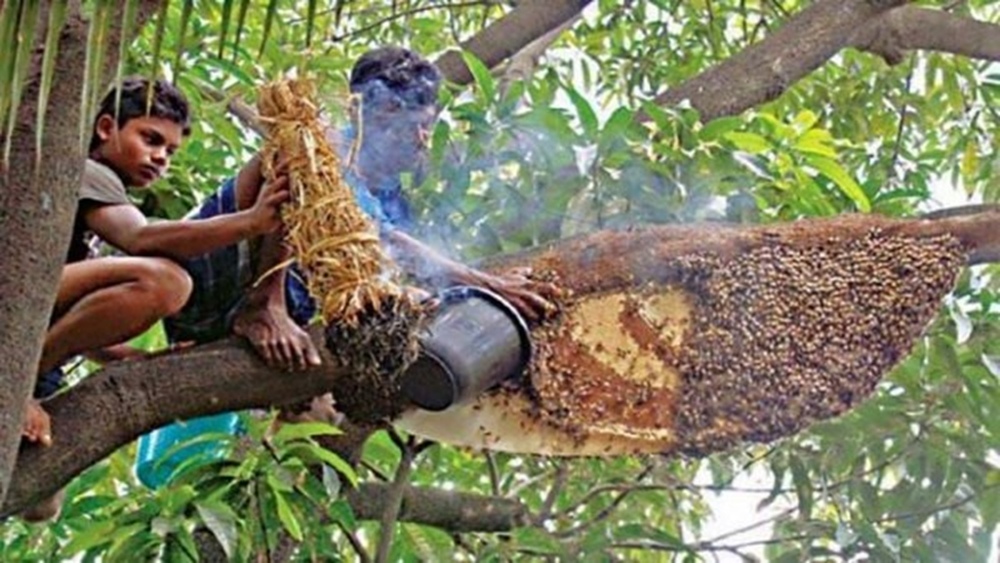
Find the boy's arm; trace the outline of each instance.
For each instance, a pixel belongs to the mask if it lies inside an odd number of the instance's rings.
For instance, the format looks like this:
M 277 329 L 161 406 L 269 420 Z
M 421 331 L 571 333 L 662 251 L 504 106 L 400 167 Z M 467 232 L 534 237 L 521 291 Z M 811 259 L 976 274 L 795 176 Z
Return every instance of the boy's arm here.
M 472 268 L 450 259 L 427 245 L 400 231 L 393 230 L 383 235 L 390 253 L 406 272 L 419 280 L 438 286 L 449 285 L 470 285 L 482 287 L 494 291 L 503 297 L 529 320 L 539 320 L 555 313 L 556 307 L 548 300 L 558 295 L 558 291 L 553 285 L 534 281 L 526 277 L 529 272 L 521 271 L 498 275 L 491 274 Z
M 163 256 L 176 259 L 192 258 L 235 243 L 243 239 L 277 231 L 281 226 L 279 208 L 289 197 L 287 176 L 282 176 L 264 185 L 256 203 L 246 210 L 206 219 L 149 222 L 136 207 L 129 205 L 107 205 L 95 206 L 83 214 L 87 225 L 102 239 L 131 255 Z

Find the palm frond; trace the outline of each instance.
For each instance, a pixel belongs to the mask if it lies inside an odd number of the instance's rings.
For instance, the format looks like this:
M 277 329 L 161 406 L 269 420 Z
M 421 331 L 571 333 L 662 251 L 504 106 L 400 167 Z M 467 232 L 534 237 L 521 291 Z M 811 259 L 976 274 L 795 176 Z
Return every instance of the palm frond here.
M 237 23 L 233 47 L 234 47 L 233 60 L 235 62 L 240 44 L 242 33 L 244 29 L 248 8 L 251 0 L 241 0 L 238 14 Z
M 315 27 L 315 23 L 318 0 L 309 0 L 308 4 L 307 15 L 306 45 L 306 46 L 311 48 L 313 31 Z
M 90 121 L 95 111 L 102 88 L 101 81 L 101 73 L 107 49 L 108 33 L 110 26 L 111 12 L 115 2 L 108 0 L 99 0 L 95 5 L 88 31 L 87 46 L 87 55 L 85 63 L 84 76 L 81 93 L 80 145 L 85 150 L 90 137 Z
M 159 66 L 166 23 L 170 2 L 169 0 L 162 0 L 157 18 L 157 22 L 156 29 L 153 41 L 153 56 L 151 66 L 151 74 L 155 76 L 159 75 Z
M 182 8 L 180 23 L 178 34 L 178 39 L 176 47 L 176 55 L 174 67 L 175 72 L 180 72 L 181 64 L 181 59 L 183 55 L 185 46 L 185 39 L 193 7 L 193 0 L 184 0 Z
M 56 57 L 59 46 L 59 39 L 66 20 L 68 5 L 68 0 L 54 0 L 50 5 L 48 19 L 42 67 L 36 119 L 36 167 L 41 160 L 45 118 L 48 110 L 48 101 L 54 74 Z
M 17 35 L 17 46 L 15 54 L 9 109 L 7 123 L 6 139 L 3 156 L 3 169 L 8 168 L 10 151 L 12 144 L 13 130 L 17 121 L 17 112 L 21 100 L 24 84 L 30 65 L 40 4 L 34 1 L 20 2 Z
M 264 50 L 268 42 L 271 29 L 277 10 L 278 0 L 270 0 L 267 6 L 262 38 L 260 48 L 258 55 L 263 55 Z
M 232 16 L 233 0 L 224 0 L 222 8 L 222 18 L 219 42 L 218 58 L 221 59 L 223 58 L 227 34 L 230 22 Z
M 23 2 L 13 1 L 4 3 L 0 9 L 0 49 L 5 53 L 15 53 L 17 49 L 16 36 L 17 24 Z M 14 63 L 15 57 L 3 56 L 0 60 L 0 107 L 0 130 L 6 130 L 6 119 L 12 93 L 17 84 L 13 79 Z

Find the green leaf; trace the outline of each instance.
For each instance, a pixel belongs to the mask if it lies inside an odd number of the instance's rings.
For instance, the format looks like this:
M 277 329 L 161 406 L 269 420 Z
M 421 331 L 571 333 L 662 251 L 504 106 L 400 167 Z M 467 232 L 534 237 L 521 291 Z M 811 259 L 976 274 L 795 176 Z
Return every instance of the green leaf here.
M 153 44 L 153 54 L 151 66 L 151 75 L 156 76 L 160 75 L 159 66 L 163 41 L 170 2 L 169 0 L 162 0 L 159 12 L 157 16 L 157 21 Z M 174 72 L 177 73 L 177 67 L 175 67 Z
M 260 48 L 258 54 L 259 59 L 263 54 L 268 42 L 275 15 L 277 10 L 278 0 L 269 0 L 267 7 Z
M 306 46 L 309 47 L 312 45 L 312 35 L 316 24 L 317 0 L 309 0 L 307 8 L 306 33 L 307 33 L 306 40 Z
M 0 48 L 16 52 L 16 33 L 20 10 L 22 9 L 23 1 L 8 1 L 0 4 Z M 3 56 L 0 60 L 0 130 L 6 130 L 10 99 L 15 88 L 23 87 L 14 80 L 14 63 L 17 57 Z
M 194 505 L 203 523 L 208 527 L 224 550 L 228 558 L 232 559 L 235 555 L 239 540 L 238 531 L 239 518 L 229 506 L 218 501 L 205 500 L 201 501 L 195 500 Z
M 789 467 L 791 471 L 796 492 L 800 517 L 804 520 L 811 518 L 813 503 L 813 490 L 811 477 L 799 457 L 794 456 L 789 459 Z
M 217 58 L 222 59 L 224 54 L 224 50 L 226 42 L 226 38 L 232 15 L 233 1 L 235 0 L 224 0 L 222 7 L 222 15 L 221 28 L 219 34 L 219 48 Z
M 744 125 L 744 120 L 739 117 L 722 117 L 711 121 L 702 127 L 699 133 L 701 140 L 709 142 L 724 138 L 724 135 Z
M 118 522 L 111 520 L 106 520 L 92 523 L 87 527 L 81 530 L 76 531 L 71 539 L 60 551 L 61 557 L 68 559 L 82 552 L 111 541 L 109 534 L 119 526 Z
M 760 135 L 753 133 L 732 131 L 724 134 L 722 137 L 731 142 L 738 149 L 751 154 L 756 154 L 767 151 L 772 149 L 770 142 Z
M 301 526 L 297 518 L 294 514 L 290 506 L 283 493 L 272 488 L 276 504 L 278 516 L 284 527 L 289 534 L 298 541 L 302 541 L 303 537 Z
M 343 432 L 330 424 L 323 422 L 304 422 L 302 423 L 289 423 L 283 424 L 277 433 L 273 436 L 273 442 L 277 445 L 283 445 L 289 442 L 315 436 L 330 435 L 341 435 Z
M 819 129 L 813 129 L 800 136 L 794 143 L 793 148 L 798 151 L 803 153 L 812 154 L 833 159 L 837 159 L 837 151 L 829 144 L 832 140 L 831 135 L 827 131 Z
M 237 22 L 237 26 L 235 34 L 233 60 L 235 60 L 239 51 L 238 49 L 241 44 L 241 39 L 245 24 L 248 8 L 251 0 L 241 0 L 238 13 Z
M 806 162 L 813 167 L 836 184 L 846 196 L 854 202 L 860 211 L 865 212 L 871 212 L 871 205 L 870 201 L 859 185 L 855 181 L 837 162 L 831 159 L 819 156 L 811 155 L 806 155 Z
M 39 165 L 43 152 L 42 143 L 44 136 L 45 117 L 48 109 L 48 103 L 55 67 L 55 61 L 58 50 L 59 38 L 66 20 L 67 8 L 68 4 L 67 0 L 54 0 L 50 5 L 41 73 L 41 77 L 36 115 L 36 166 Z M 0 116 L 0 122 L 4 121 Z
M 352 486 L 357 486 L 357 475 L 351 466 L 342 458 L 336 454 L 317 444 L 311 443 L 297 443 L 285 449 L 289 454 L 307 458 L 311 456 L 328 465 L 347 478 Z
M 182 9 L 179 26 L 177 43 L 175 47 L 176 55 L 174 66 L 174 71 L 179 74 L 181 67 L 181 60 L 185 47 L 185 40 L 188 28 L 190 24 L 190 18 L 193 8 L 193 0 L 183 0 Z
M 87 52 L 84 70 L 84 82 L 81 90 L 81 113 L 83 117 L 80 121 L 80 144 L 82 149 L 87 148 L 92 132 L 92 120 L 96 112 L 98 102 L 103 86 L 100 79 L 106 48 L 107 36 L 110 24 L 110 13 L 113 3 L 108 1 L 98 1 L 88 27 Z
M 465 63 L 473 76 L 475 83 L 481 92 L 483 101 L 488 101 L 493 100 L 496 90 L 495 81 L 487 67 L 472 53 L 468 51 L 462 51 L 461 55 Z
M 20 105 L 24 84 L 27 78 L 34 46 L 34 39 L 40 2 L 29 1 L 21 3 L 17 27 L 17 47 L 13 69 L 13 79 L 9 86 L 12 90 L 10 95 L 9 118 L 7 122 L 6 141 L 3 150 L 3 169 L 9 168 L 9 157 L 14 128 L 17 122 L 17 113 Z M 11 57 L 9 53 L 4 55 L 4 58 Z
M 576 109 L 578 117 L 583 128 L 585 135 L 590 136 L 595 135 L 599 127 L 599 122 L 596 114 L 591 106 L 590 102 L 579 93 L 575 88 L 567 87 L 566 92 Z

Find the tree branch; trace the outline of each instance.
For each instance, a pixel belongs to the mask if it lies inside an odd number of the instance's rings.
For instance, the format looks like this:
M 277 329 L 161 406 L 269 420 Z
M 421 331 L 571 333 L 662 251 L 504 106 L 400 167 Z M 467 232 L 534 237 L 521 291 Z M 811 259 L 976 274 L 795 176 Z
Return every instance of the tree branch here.
M 722 116 L 739 114 L 748 109 L 776 98 L 797 81 L 823 64 L 849 43 L 855 31 L 888 9 L 904 4 L 905 0 L 884 1 L 860 0 L 820 0 L 797 14 L 766 38 L 697 76 L 657 96 L 654 101 L 659 105 L 674 106 L 685 100 L 698 110 L 704 123 Z M 649 119 L 644 114 L 640 119 Z
M 942 11 L 912 6 L 904 6 L 887 12 L 860 30 L 850 41 L 851 46 L 879 55 L 892 65 L 902 61 L 904 52 L 910 50 L 929 50 L 949 53 L 985 60 L 1000 61 L 1000 25 L 983 22 Z
M 469 51 L 481 60 L 488 68 L 492 68 L 519 51 L 532 42 L 577 16 L 592 0 L 524 0 L 512 11 L 460 45 L 461 50 Z M 472 76 L 458 51 L 448 51 L 434 62 L 448 81 L 461 85 L 472 82 Z
M 334 368 L 337 364 L 322 342 L 320 331 L 313 331 L 323 358 L 323 367 L 295 374 L 270 370 L 242 340 L 236 338 L 146 360 L 113 364 L 45 404 L 53 419 L 54 444 L 51 448 L 25 447 L 18 461 L 0 517 L 17 512 L 58 489 L 80 472 L 142 434 L 178 419 L 301 401 L 332 390 L 352 375 L 348 370 Z M 934 219 L 898 220 L 872 215 L 851 215 L 779 225 L 740 227 L 713 225 L 651 227 L 629 232 L 602 232 L 559 242 L 524 253 L 494 258 L 488 266 L 495 271 L 504 271 L 516 266 L 534 266 L 536 271 L 579 272 L 572 276 L 562 276 L 566 290 L 592 286 L 597 289 L 627 283 L 625 277 L 656 280 L 660 261 L 697 252 L 714 252 L 721 256 L 733 255 L 764 244 L 805 244 L 831 236 L 846 237 L 861 236 L 876 228 L 885 233 L 916 237 L 955 236 L 970 249 L 970 263 L 1000 260 L 1000 211 L 973 209 L 971 214 Z M 596 272 L 617 272 L 595 281 Z
M 317 334 L 315 339 L 323 359 L 322 367 L 295 374 L 269 369 L 243 341 L 233 339 L 140 361 L 114 363 L 44 404 L 52 417 L 54 444 L 48 448 L 29 446 L 22 451 L 14 472 L 8 496 L 0 514 L 6 516 L 17 512 L 52 493 L 85 469 L 146 432 L 179 419 L 251 408 L 260 408 L 304 400 L 333 389 L 338 379 L 347 374 L 331 367 L 337 365 Z
M 471 532 L 498 532 L 509 531 L 527 523 L 528 515 L 527 508 L 516 499 L 481 495 L 463 492 L 408 486 L 402 487 L 402 499 L 399 520 L 437 527 L 454 533 Z M 378 520 L 391 501 L 390 497 L 394 486 L 387 483 L 364 483 L 344 494 L 357 518 L 363 520 Z

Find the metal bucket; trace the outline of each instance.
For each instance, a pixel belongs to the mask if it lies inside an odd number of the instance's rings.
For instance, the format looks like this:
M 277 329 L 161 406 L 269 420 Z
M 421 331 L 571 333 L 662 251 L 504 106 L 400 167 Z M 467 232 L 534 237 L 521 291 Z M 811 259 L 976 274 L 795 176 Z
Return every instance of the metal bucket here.
M 526 323 L 513 306 L 494 293 L 478 287 L 462 286 L 447 289 L 439 295 L 440 303 L 436 313 L 420 336 L 421 355 L 401 376 L 402 393 L 414 404 L 426 410 L 439 411 L 468 401 L 505 379 L 523 371 L 531 357 L 531 343 Z

